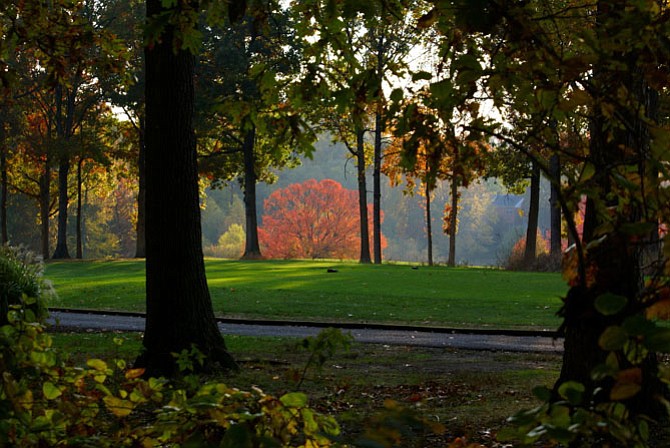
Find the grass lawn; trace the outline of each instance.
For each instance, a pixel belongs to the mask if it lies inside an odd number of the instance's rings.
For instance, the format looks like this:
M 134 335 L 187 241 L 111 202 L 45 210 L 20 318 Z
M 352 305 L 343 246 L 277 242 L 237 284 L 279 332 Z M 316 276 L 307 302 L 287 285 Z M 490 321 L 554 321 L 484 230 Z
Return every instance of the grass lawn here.
M 457 268 L 414 266 L 398 264 L 362 265 L 356 263 L 325 261 L 240 261 L 208 259 L 206 263 L 209 284 L 215 311 L 219 316 L 233 317 L 335 321 L 403 323 L 429 326 L 555 329 L 560 323 L 555 314 L 567 289 L 559 274 L 514 272 L 481 268 Z M 83 261 L 49 262 L 45 274 L 54 284 L 59 296 L 56 306 L 91 309 L 144 311 L 144 261 L 124 260 L 120 261 Z M 328 268 L 337 269 L 334 273 L 326 272 Z

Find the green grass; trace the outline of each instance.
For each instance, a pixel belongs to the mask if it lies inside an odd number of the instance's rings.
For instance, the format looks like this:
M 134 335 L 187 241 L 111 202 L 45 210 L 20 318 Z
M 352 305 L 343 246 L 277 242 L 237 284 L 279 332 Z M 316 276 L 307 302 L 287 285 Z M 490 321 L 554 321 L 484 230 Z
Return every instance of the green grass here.
M 209 284 L 216 315 L 233 317 L 368 322 L 408 323 L 421 325 L 489 328 L 557 328 L 559 321 L 555 314 L 567 289 L 559 274 L 514 272 L 481 268 L 454 268 L 421 266 L 417 269 L 401 264 L 361 265 L 356 263 L 317 261 L 238 261 L 211 259 L 206 261 Z M 94 309 L 144 311 L 144 262 L 132 260 L 116 261 L 54 262 L 47 264 L 46 277 L 52 280 L 59 296 L 58 306 Z M 337 269 L 336 273 L 327 273 L 329 267 Z

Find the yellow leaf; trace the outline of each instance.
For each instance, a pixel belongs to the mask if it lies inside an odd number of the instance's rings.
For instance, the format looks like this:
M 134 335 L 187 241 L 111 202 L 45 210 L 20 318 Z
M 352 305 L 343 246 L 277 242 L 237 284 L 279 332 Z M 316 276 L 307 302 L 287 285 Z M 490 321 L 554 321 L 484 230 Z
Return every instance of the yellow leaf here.
M 92 368 L 99 371 L 102 371 L 107 369 L 107 365 L 103 360 L 97 359 L 90 359 L 87 361 L 87 365 Z
M 670 320 L 670 299 L 662 299 L 647 308 L 646 313 L 646 317 L 649 319 L 653 319 Z
M 143 368 L 137 368 L 133 369 L 128 369 L 125 373 L 125 377 L 127 380 L 134 379 L 141 377 L 145 373 L 145 369 Z
M 42 386 L 44 396 L 48 400 L 52 400 L 57 398 L 61 396 L 62 394 L 61 390 L 55 385 L 51 382 L 46 381 L 48 382 L 43 383 L 43 388 Z
M 108 410 L 118 417 L 124 417 L 129 415 L 132 411 L 134 406 L 132 402 L 125 400 L 112 396 L 106 396 L 103 400 Z

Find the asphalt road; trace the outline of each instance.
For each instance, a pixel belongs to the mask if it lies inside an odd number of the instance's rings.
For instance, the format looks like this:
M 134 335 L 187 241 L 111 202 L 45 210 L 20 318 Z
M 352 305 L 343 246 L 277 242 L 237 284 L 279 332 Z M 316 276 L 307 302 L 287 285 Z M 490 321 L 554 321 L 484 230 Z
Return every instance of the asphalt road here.
M 561 352 L 563 348 L 563 341 L 552 337 L 534 336 L 491 335 L 384 329 L 363 329 L 357 328 L 342 330 L 351 332 L 356 342 L 392 345 L 408 345 L 464 349 L 525 352 Z M 71 329 L 107 331 L 144 331 L 144 316 L 108 315 L 52 311 L 49 321 L 55 326 L 64 329 Z M 218 324 L 223 334 L 232 335 L 259 336 L 277 336 L 301 338 L 318 334 L 322 328 L 299 325 L 243 324 L 226 322 Z

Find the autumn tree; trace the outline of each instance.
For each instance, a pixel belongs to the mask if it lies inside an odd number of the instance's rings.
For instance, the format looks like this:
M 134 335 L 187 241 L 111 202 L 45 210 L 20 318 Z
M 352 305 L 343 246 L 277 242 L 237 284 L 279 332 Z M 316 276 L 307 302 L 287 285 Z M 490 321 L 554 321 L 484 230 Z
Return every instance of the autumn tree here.
M 458 70 L 450 89 L 443 89 L 439 98 L 447 108 L 474 97 L 480 87 L 500 110 L 513 109 L 525 112 L 513 129 L 498 121 L 495 127 L 481 119 L 466 128 L 502 139 L 532 159 L 548 175 L 549 169 L 532 148 L 540 146 L 560 155 L 581 162 L 576 173 L 564 170 L 561 174 L 567 178 L 559 199 L 576 246 L 565 274 L 570 286 L 562 311 L 565 348 L 560 378 L 547 396 L 551 402 L 549 413 L 566 409 L 571 419 L 561 440 L 576 446 L 589 444 L 584 421 L 577 421 L 577 415 L 593 415 L 608 422 L 620 415 L 632 430 L 628 435 L 609 433 L 599 442 L 631 445 L 646 440 L 642 414 L 662 418 L 667 412 L 663 404 L 665 373 L 659 368 L 655 352 L 669 352 L 668 338 L 670 331 L 656 323 L 657 318 L 667 317 L 667 258 L 644 267 L 641 251 L 658 231 L 659 222 L 668 222 L 667 191 L 660 186 L 668 179 L 666 166 L 668 133 L 659 105 L 669 80 L 667 68 L 670 61 L 665 41 L 670 25 L 668 5 L 653 1 L 601 0 L 567 5 L 554 1 L 461 3 L 456 15 L 436 13 L 422 22 L 426 27 L 434 24 L 447 36 L 443 50 Z M 578 130 L 588 145 L 570 148 L 559 145 L 555 126 Z M 573 217 L 584 194 L 587 198 L 583 236 L 580 240 Z M 564 403 L 572 391 L 578 391 L 579 397 Z M 652 275 L 645 281 L 643 268 L 651 268 Z M 547 425 L 532 423 L 535 433 Z
M 206 33 L 203 52 L 198 69 L 200 147 L 200 170 L 211 179 L 214 187 L 230 181 L 238 181 L 244 191 L 246 241 L 243 258 L 252 259 L 262 257 L 258 240 L 257 182 L 273 183 L 276 179 L 276 170 L 296 165 L 301 154 L 310 154 L 315 136 L 304 118 L 306 111 L 293 107 L 291 99 L 292 84 L 299 70 L 300 49 L 296 42 L 290 15 L 277 1 L 269 0 L 254 4 L 240 20 L 233 23 L 226 21 L 222 26 L 209 29 Z
M 393 185 L 398 185 L 404 180 L 408 192 L 413 192 L 418 183 L 422 185 L 421 193 L 425 198 L 426 220 L 426 230 L 428 242 L 428 264 L 433 264 L 432 245 L 431 195 L 439 181 L 446 180 L 450 181 L 450 191 L 451 203 L 445 205 L 444 224 L 443 229 L 449 236 L 450 241 L 448 263 L 451 267 L 455 265 L 455 247 L 457 228 L 458 203 L 460 195 L 459 189 L 466 186 L 483 171 L 482 160 L 488 147 L 487 143 L 471 139 L 468 132 L 456 135 L 456 125 L 462 117 L 453 112 L 449 114 L 435 107 L 430 90 L 422 89 L 411 99 L 404 102 L 400 100 L 394 107 L 399 113 L 394 131 L 395 139 L 389 147 L 385 156 L 384 172 L 389 176 Z
M 294 184 L 274 192 L 265 201 L 264 208 L 263 225 L 260 230 L 261 241 L 265 255 L 272 258 L 330 258 L 351 259 L 356 258 L 360 245 L 358 229 L 359 225 L 359 215 L 357 211 L 357 192 L 345 189 L 338 182 L 328 179 L 317 181 L 312 179 L 299 184 Z

